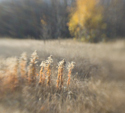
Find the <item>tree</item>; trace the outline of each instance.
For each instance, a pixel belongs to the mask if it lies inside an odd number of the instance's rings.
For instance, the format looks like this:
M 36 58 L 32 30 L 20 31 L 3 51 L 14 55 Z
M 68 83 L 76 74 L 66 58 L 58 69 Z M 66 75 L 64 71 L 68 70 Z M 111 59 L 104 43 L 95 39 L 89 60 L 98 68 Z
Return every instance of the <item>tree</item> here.
M 101 4 L 103 5 L 104 9 L 104 19 L 107 25 L 106 33 L 108 37 L 113 38 L 120 37 L 118 36 L 123 37 L 125 36 L 125 31 L 124 33 L 125 29 L 125 18 L 124 20 L 125 16 L 125 12 L 124 14 L 125 6 L 125 0 L 109 0 L 111 1 L 107 0 L 101 0 Z
M 70 12 L 68 27 L 69 25 L 69 30 L 72 36 L 75 36 L 75 38 L 85 41 L 94 42 L 96 42 L 102 39 L 101 37 L 104 37 L 104 34 L 102 34 L 102 30 L 103 32 L 106 27 L 106 24 L 103 23 L 103 15 L 102 17 L 103 8 L 99 5 L 98 4 L 99 1 L 95 0 L 76 0 L 75 6 L 71 8 L 71 14 Z
M 0 36 L 8 36 L 12 37 L 21 38 L 31 37 L 37 39 L 56 39 L 59 37 L 70 37 L 70 36 L 67 24 L 68 20 L 67 1 L 68 0 L 63 0 L 66 2 L 62 2 L 59 0 L 11 0 L 5 1 L 7 0 L 0 2 Z M 43 21 L 47 22 L 46 23 L 45 25 Z M 40 21 L 43 20 L 42 22 Z

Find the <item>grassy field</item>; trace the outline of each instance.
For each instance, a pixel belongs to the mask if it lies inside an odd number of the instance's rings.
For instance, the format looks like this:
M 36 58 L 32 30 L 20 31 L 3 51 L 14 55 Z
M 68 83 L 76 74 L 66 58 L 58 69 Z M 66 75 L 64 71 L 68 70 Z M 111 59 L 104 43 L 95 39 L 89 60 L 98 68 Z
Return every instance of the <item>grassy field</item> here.
M 125 109 L 125 63 L 125 40 L 120 40 L 112 42 L 94 44 L 77 42 L 73 40 L 49 40 L 45 42 L 38 40 L 34 40 L 4 39 L 0 39 L 0 86 L 1 84 L 0 93 L 0 112 L 3 113 L 70 113 L 83 113 L 124 113 Z M 33 64 L 30 59 L 32 54 L 36 49 L 39 57 L 37 64 L 34 66 L 36 70 L 35 75 L 36 81 L 29 83 L 27 78 L 28 74 L 29 68 L 25 68 L 26 74 L 24 79 L 21 75 L 21 66 L 16 73 L 14 69 L 20 66 L 19 62 L 16 64 L 22 53 L 25 52 L 27 53 L 26 67 L 30 67 L 28 64 Z M 45 61 L 52 54 L 53 62 L 50 69 L 51 73 L 51 84 L 47 87 L 47 83 L 43 84 L 39 84 L 40 75 L 39 70 L 41 61 Z M 62 61 L 65 58 L 66 64 L 63 69 L 62 75 L 64 84 L 57 89 L 57 77 L 59 74 L 59 65 L 57 69 L 58 62 Z M 75 61 L 75 66 L 72 72 L 71 77 L 70 84 L 71 85 L 67 86 L 68 72 L 67 68 L 68 62 Z M 13 70 L 15 73 L 10 72 Z M 26 63 L 22 63 L 23 66 Z

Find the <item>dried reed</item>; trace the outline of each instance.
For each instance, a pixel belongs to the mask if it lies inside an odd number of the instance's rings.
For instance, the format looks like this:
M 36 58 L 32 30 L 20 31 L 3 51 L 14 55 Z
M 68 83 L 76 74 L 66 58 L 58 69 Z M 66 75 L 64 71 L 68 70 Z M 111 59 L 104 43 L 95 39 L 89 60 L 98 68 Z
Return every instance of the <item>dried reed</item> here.
M 68 70 L 68 76 L 67 85 L 69 88 L 71 78 L 71 74 L 74 67 L 74 62 L 70 62 L 72 63 L 69 63 L 67 68 Z
M 45 70 L 44 69 L 46 65 L 45 61 L 42 61 L 40 65 L 41 67 L 40 71 L 39 74 L 40 72 L 39 84 L 42 84 L 40 83 L 44 84 L 45 82 Z
M 21 54 L 21 56 L 19 62 L 20 60 L 20 70 L 21 76 L 23 79 L 26 78 L 26 71 L 27 59 L 27 55 L 28 54 L 25 53 Z
M 23 79 L 27 77 L 28 77 L 27 80 L 28 78 L 28 83 L 35 83 L 36 79 L 37 72 L 36 71 L 36 65 L 38 57 L 37 53 L 38 52 L 34 51 L 31 56 L 30 62 L 28 68 L 28 76 L 26 76 L 27 74 L 26 65 L 27 67 L 27 57 L 26 53 L 23 53 L 20 58 L 19 60 L 16 58 L 12 59 L 12 61 L 9 61 L 8 64 L 9 64 L 8 67 L 10 68 L 6 69 L 9 71 L 5 72 L 9 74 L 7 75 L 12 75 L 8 77 L 13 85 L 16 85 L 18 82 L 18 75 L 20 71 L 21 76 Z M 51 57 L 50 55 L 46 61 L 42 61 L 40 65 L 41 66 L 38 76 L 39 74 L 39 84 L 43 84 L 49 86 L 51 85 L 51 81 L 52 67 L 53 60 L 52 58 L 52 54 Z M 66 63 L 64 59 L 58 63 L 58 74 L 56 84 L 57 89 L 62 89 L 64 81 L 63 75 L 65 64 Z M 72 63 L 69 63 L 67 70 L 68 68 L 68 75 L 67 86 L 71 85 L 70 84 L 70 79 L 72 78 L 70 78 L 72 70 L 74 67 L 74 62 L 70 62 Z M 21 68 L 18 68 L 19 67 Z
M 31 56 L 30 63 L 28 69 L 28 81 L 31 82 L 35 81 L 36 79 L 36 65 L 37 61 L 36 61 L 38 58 L 37 52 L 35 50 Z
M 50 57 L 49 56 L 47 61 L 46 59 L 46 66 L 47 78 L 47 86 L 50 86 L 51 78 L 51 66 L 53 62 L 52 55 Z
M 58 63 L 58 71 L 57 82 L 56 86 L 59 90 L 60 89 L 63 87 L 63 74 L 65 63 L 66 63 L 64 59 Z

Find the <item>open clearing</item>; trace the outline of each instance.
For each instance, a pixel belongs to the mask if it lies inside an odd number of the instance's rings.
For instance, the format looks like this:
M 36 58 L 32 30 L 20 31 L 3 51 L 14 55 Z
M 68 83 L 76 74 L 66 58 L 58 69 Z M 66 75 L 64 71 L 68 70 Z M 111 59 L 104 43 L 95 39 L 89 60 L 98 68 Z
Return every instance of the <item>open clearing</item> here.
M 63 105 L 59 108 L 60 113 L 69 112 L 73 112 L 73 113 L 77 112 L 80 113 L 83 109 L 83 105 L 85 104 L 84 109 L 85 113 L 96 113 L 101 111 L 103 113 L 124 113 L 125 97 L 124 92 L 125 94 L 125 40 L 120 40 L 112 42 L 92 44 L 90 43 L 85 43 L 77 42 L 73 40 L 49 40 L 45 42 L 40 40 L 33 40 L 27 39 L 23 40 L 15 39 L 0 39 L 0 62 L 1 64 L 4 59 L 6 59 L 10 57 L 17 57 L 19 58 L 22 53 L 25 52 L 28 54 L 28 58 L 30 58 L 31 54 L 36 50 L 37 50 L 39 56 L 39 60 L 38 65 L 41 61 L 46 60 L 48 56 L 53 55 L 53 58 L 54 62 L 52 71 L 52 73 L 53 71 L 55 76 L 57 73 L 56 69 L 57 63 L 61 60 L 65 58 L 66 62 L 74 61 L 76 64 L 72 74 L 73 77 L 77 77 L 80 85 L 76 87 L 78 88 L 75 92 L 75 87 L 74 83 L 71 87 L 71 91 L 75 94 L 76 94 L 80 97 L 81 96 L 84 101 L 88 103 L 88 100 L 84 100 L 89 98 L 89 99 L 93 102 L 89 104 L 85 103 L 84 104 L 76 97 L 75 98 L 76 105 L 75 106 L 70 103 L 66 102 L 65 104 L 60 104 Z M 24 94 L 27 101 L 31 98 L 31 102 L 29 106 L 26 103 L 28 109 L 23 111 L 22 109 L 24 109 L 21 105 L 21 99 L 19 98 L 25 98 L 20 96 L 20 91 L 13 94 L 16 96 L 14 98 L 13 95 L 9 95 L 2 100 L 0 96 L 0 112 L 3 113 L 37 113 L 35 112 L 41 113 L 40 111 L 38 112 L 34 107 L 34 111 L 32 110 L 34 102 L 34 97 L 31 91 L 30 97 L 29 95 L 28 97 L 28 93 Z M 42 113 L 50 113 L 52 105 L 56 108 L 52 109 L 52 113 L 55 113 L 55 109 L 57 110 L 56 112 L 58 113 L 58 110 L 55 106 L 57 106 L 57 100 L 52 102 L 48 111 L 42 111 Z M 96 81 L 98 82 L 92 82 L 84 83 L 84 80 L 92 77 Z M 96 109 L 92 103 L 96 103 L 99 107 Z M 103 92 L 103 90 L 105 94 L 102 95 L 105 97 L 103 101 L 102 97 L 103 99 L 101 92 Z M 96 94 L 97 98 L 96 102 L 94 99 Z M 65 111 L 65 109 L 68 109 L 71 108 L 69 111 Z M 81 102 L 81 105 L 77 106 L 77 102 L 78 104 Z M 80 95 L 84 94 L 85 98 Z M 36 108 L 38 107 L 39 109 L 39 105 L 37 104 Z M 74 99 L 69 101 L 74 102 Z M 83 90 L 87 88 L 86 92 Z M 28 89 L 28 90 L 30 94 L 30 89 Z M 49 104 L 41 103 L 47 105 Z M 70 105 L 66 107 L 65 105 Z M 0 67 L 1 70 L 3 68 L 1 67 Z M 65 95 L 63 98 L 64 98 L 65 101 Z M 26 89 L 24 86 L 24 90 Z M 108 98 L 108 96 L 110 97 L 112 98 Z M 46 100 L 45 98 L 42 100 Z M 95 112 L 92 111 L 95 110 Z M 101 79 L 101 84 L 100 82 Z
M 46 41 L 44 44 L 44 41 L 36 40 L 28 40 L 10 39 L 0 39 L 0 59 L 5 58 L 17 56 L 18 57 L 24 52 L 28 53 L 28 57 L 35 51 L 33 50 L 37 50 L 40 60 L 45 60 L 49 55 L 53 55 L 55 62 L 57 62 L 63 59 L 64 59 L 67 61 L 72 61 L 76 62 L 76 66 L 75 70 L 76 74 L 78 71 L 80 77 L 81 76 L 91 76 L 91 74 L 94 76 L 98 75 L 98 74 L 99 72 L 99 75 L 101 70 L 101 75 L 98 76 L 107 76 L 107 74 L 109 79 L 110 77 L 113 79 L 114 79 L 118 78 L 122 80 L 125 79 L 125 40 L 118 41 L 114 42 L 102 43 L 95 44 L 85 43 L 76 42 L 72 40 L 62 40 L 59 42 L 58 40 L 50 41 Z

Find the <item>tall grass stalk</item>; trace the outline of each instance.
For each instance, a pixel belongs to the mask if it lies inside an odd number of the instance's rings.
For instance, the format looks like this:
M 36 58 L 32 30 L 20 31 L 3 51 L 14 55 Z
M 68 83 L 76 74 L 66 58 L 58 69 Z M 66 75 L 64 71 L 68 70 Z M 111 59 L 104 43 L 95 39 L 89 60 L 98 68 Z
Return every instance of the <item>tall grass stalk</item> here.
M 39 83 L 40 84 L 44 84 L 45 82 L 45 73 L 44 69 L 46 65 L 45 61 L 42 61 L 40 65 L 41 67 L 39 74 L 40 74 Z
M 76 63 L 72 62 L 70 63 L 69 63 L 67 68 L 68 70 L 68 76 L 67 83 L 67 87 L 69 87 L 71 78 L 71 74 L 74 67 L 74 64 Z
M 47 61 L 46 59 L 46 66 L 47 78 L 47 86 L 50 86 L 51 80 L 51 66 L 53 62 L 52 55 L 50 57 L 49 56 Z
M 38 58 L 37 52 L 35 50 L 31 56 L 30 63 L 28 69 L 28 81 L 31 82 L 35 81 L 36 79 L 36 65 L 37 61 L 36 61 Z
M 63 73 L 65 64 L 65 60 L 64 59 L 58 63 L 58 70 L 57 83 L 56 87 L 59 89 L 61 89 L 63 86 L 63 81 L 64 83 L 63 77 Z
M 24 80 L 26 77 L 26 71 L 27 59 L 27 54 L 25 53 L 23 53 L 20 58 L 20 70 L 21 76 Z

